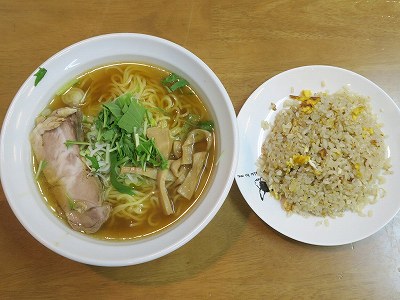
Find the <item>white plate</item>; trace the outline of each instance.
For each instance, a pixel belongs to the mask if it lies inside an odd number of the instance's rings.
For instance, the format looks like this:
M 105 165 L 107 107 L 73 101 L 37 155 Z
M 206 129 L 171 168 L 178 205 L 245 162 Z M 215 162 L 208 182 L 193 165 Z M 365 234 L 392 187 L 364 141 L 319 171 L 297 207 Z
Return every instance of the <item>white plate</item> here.
M 239 160 L 235 178 L 241 192 L 249 205 L 262 220 L 279 232 L 289 237 L 302 242 L 318 245 L 341 245 L 357 241 L 372 235 L 386 225 L 396 214 L 400 207 L 400 187 L 399 183 L 400 177 L 400 125 L 400 111 L 394 102 L 384 91 L 371 81 L 360 75 L 344 69 L 328 66 L 305 66 L 286 71 L 271 78 L 254 91 L 242 108 L 238 116 L 240 146 L 239 153 Z M 332 93 L 347 85 L 353 91 L 365 96 L 369 96 L 374 113 L 378 115 L 378 121 L 384 124 L 383 131 L 388 136 L 385 141 L 390 151 L 393 175 L 386 176 L 386 182 L 383 186 L 387 193 L 385 197 L 379 200 L 376 204 L 367 206 L 363 212 L 373 211 L 371 217 L 362 217 L 354 213 L 347 213 L 342 217 L 334 219 L 329 217 L 326 225 L 322 217 L 310 217 L 306 218 L 299 215 L 287 216 L 279 202 L 266 193 L 263 201 L 260 195 L 264 193 L 257 188 L 259 178 L 256 174 L 256 162 L 261 152 L 261 146 L 268 132 L 261 129 L 261 122 L 266 119 L 271 125 L 276 114 L 282 106 L 283 101 L 291 94 L 299 94 L 302 89 L 309 89 L 314 92 L 325 91 Z M 279 109 L 275 112 L 269 108 L 272 101 Z

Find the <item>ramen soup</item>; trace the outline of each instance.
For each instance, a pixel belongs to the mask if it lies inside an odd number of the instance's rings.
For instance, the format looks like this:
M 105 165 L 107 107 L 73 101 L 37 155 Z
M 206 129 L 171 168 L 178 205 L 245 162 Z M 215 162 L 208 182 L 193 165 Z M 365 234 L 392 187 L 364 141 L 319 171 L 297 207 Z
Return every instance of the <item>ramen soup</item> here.
M 39 116 L 30 136 L 33 153 L 33 164 L 35 176 L 40 190 L 50 209 L 72 229 L 101 239 L 126 240 L 147 236 L 163 229 L 180 219 L 200 198 L 211 175 L 215 158 L 214 124 L 205 106 L 186 80 L 178 75 L 150 65 L 131 63 L 122 63 L 105 66 L 89 71 L 63 86 Z

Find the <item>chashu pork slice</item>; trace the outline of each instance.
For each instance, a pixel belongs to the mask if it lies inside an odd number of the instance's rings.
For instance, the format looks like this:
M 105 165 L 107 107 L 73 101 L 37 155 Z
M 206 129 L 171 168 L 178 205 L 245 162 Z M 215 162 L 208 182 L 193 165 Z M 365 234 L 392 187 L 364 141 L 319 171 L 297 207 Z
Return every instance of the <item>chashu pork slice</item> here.
M 43 173 L 49 183 L 53 187 L 52 191 L 59 205 L 65 214 L 68 222 L 74 230 L 89 233 L 93 233 L 99 230 L 103 223 L 108 219 L 111 209 L 110 205 L 103 202 L 101 183 L 98 178 L 89 175 L 89 173 L 79 154 L 79 148 L 76 144 L 68 147 L 64 144 L 68 140 L 77 140 L 80 127 L 80 122 L 77 110 L 73 108 L 66 107 L 55 110 L 49 117 L 40 121 L 33 130 L 30 136 L 31 143 L 35 157 L 39 161 L 47 161 L 46 167 L 43 169 Z

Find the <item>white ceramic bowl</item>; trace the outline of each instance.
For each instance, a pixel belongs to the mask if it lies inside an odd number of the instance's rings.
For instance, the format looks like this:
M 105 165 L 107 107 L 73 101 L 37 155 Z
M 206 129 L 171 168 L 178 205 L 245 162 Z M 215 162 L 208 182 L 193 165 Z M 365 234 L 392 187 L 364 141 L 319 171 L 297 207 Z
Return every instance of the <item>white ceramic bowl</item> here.
M 88 264 L 106 266 L 120 266 L 137 264 L 152 260 L 167 254 L 185 244 L 203 229 L 215 215 L 223 203 L 233 182 L 238 154 L 238 139 L 236 117 L 231 101 L 221 82 L 208 66 L 192 53 L 180 46 L 164 39 L 140 34 L 120 33 L 94 37 L 75 44 L 57 53 L 40 66 L 47 69 L 47 73 L 40 83 L 34 88 L 34 71 L 17 93 L 7 112 L 2 129 L 0 149 L 2 185 L 10 206 L 21 223 L 39 242 L 59 254 L 76 261 Z M 31 149 L 28 136 L 33 127 L 35 118 L 43 109 L 61 86 L 78 75 L 90 69 L 111 63 L 127 61 L 149 63 L 179 74 L 188 80 L 209 108 L 216 124 L 217 152 L 216 156 L 220 158 L 207 193 L 200 203 L 181 220 L 162 233 L 139 240 L 127 242 L 114 242 L 97 240 L 74 231 L 59 220 L 52 214 L 40 195 L 33 177 Z

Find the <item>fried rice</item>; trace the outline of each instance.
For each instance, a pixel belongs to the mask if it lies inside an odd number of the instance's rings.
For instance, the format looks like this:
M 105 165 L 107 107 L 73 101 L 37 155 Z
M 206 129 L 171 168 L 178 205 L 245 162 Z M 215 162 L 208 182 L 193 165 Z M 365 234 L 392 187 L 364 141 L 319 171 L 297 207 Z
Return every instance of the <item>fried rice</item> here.
M 299 96 L 291 96 L 285 101 L 284 106 L 278 113 L 267 137 L 262 147 L 262 153 L 257 162 L 258 173 L 268 185 L 271 195 L 281 201 L 283 209 L 290 213 L 298 213 L 303 215 L 328 216 L 332 217 L 341 216 L 347 211 L 356 212 L 360 214 L 366 205 L 375 203 L 384 193 L 381 185 L 384 181 L 384 175 L 390 173 L 390 165 L 381 124 L 377 122 L 377 117 L 372 111 L 368 98 L 354 93 L 348 89 L 344 88 L 333 94 L 326 93 L 312 94 L 309 90 L 302 91 Z

